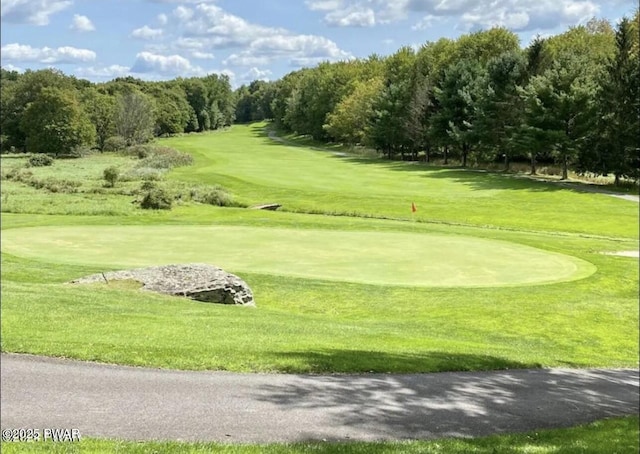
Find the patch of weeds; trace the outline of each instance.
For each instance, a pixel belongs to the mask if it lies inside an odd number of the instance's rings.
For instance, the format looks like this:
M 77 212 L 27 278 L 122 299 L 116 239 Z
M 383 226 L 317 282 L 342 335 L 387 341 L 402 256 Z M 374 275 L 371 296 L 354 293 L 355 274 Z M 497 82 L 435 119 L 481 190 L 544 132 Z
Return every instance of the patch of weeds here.
M 37 154 L 31 156 L 28 161 L 28 165 L 32 167 L 42 167 L 49 166 L 53 165 L 54 160 L 51 156 L 44 154 Z
M 136 168 L 167 169 L 191 165 L 193 164 L 193 157 L 188 154 L 180 152 L 172 148 L 166 147 L 157 147 L 152 148 L 152 152 L 142 159 L 136 166 Z
M 164 170 L 160 169 L 142 167 L 140 168 L 135 168 L 128 171 L 120 176 L 120 181 L 124 182 L 137 181 L 159 181 L 163 179 Z

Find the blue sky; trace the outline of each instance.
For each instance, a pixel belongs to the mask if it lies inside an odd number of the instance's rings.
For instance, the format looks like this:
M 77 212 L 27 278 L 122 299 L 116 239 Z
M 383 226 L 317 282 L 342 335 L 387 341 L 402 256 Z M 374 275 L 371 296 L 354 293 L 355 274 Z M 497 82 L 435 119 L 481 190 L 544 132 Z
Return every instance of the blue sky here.
M 631 16 L 638 2 L 624 0 L 277 0 L 1 0 L 0 62 L 4 68 L 19 70 L 55 67 L 68 74 L 98 82 L 129 75 L 147 80 L 163 80 L 178 77 L 202 76 L 212 72 L 228 74 L 234 86 L 256 79 L 275 80 L 296 69 L 326 60 L 333 61 L 392 53 L 403 45 L 417 46 L 444 37 L 454 38 L 462 34 L 496 25 L 506 26 L 518 34 L 524 46 L 537 34 L 546 36 L 561 32 L 592 17 L 605 18 L 615 23 L 624 15 Z

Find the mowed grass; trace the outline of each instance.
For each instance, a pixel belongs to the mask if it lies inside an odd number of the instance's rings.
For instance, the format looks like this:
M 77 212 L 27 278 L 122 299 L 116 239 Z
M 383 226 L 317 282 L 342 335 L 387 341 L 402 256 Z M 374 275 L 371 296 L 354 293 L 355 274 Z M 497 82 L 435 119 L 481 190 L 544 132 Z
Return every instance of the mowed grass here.
M 229 189 L 245 204 L 280 203 L 287 210 L 295 211 L 410 219 L 518 229 L 584 233 L 615 237 L 638 238 L 638 207 L 626 201 L 595 194 L 580 192 L 549 183 L 490 173 L 460 169 L 431 167 L 423 164 L 349 157 L 331 152 L 320 152 L 300 146 L 288 146 L 268 138 L 266 125 L 258 123 L 250 125 L 240 125 L 221 133 L 185 136 L 166 140 L 162 143 L 193 155 L 197 165 L 173 171 L 172 178 L 197 183 L 220 184 Z M 411 215 L 411 202 L 417 205 L 417 212 Z
M 2 214 L 3 233 L 11 242 L 2 245 L 2 351 L 32 353 L 116 363 L 172 368 L 288 372 L 423 372 L 557 366 L 637 367 L 638 361 L 638 262 L 635 258 L 608 256 L 600 252 L 637 249 L 638 205 L 598 194 L 584 194 L 541 183 L 467 171 L 337 157 L 328 153 L 279 145 L 264 137 L 263 125 L 237 126 L 226 132 L 186 136 L 162 142 L 195 155 L 196 165 L 172 172 L 168 178 L 179 184 L 223 184 L 245 203 L 280 202 L 288 212 L 267 212 L 180 203 L 170 212 L 145 212 L 132 205 L 132 196 L 114 192 L 91 194 L 52 194 L 11 183 L 9 197 L 11 211 L 30 214 Z M 256 309 L 219 306 L 142 292 L 124 285 L 74 286 L 64 283 L 84 275 L 112 269 L 150 257 L 153 262 L 183 260 L 217 263 L 216 254 L 252 286 L 258 305 Z M 536 266 L 527 251 L 542 259 L 562 257 L 591 269 L 580 280 L 544 284 L 464 287 L 472 279 L 463 268 L 491 273 L 491 260 L 503 260 L 504 270 L 526 281 L 543 271 L 562 281 L 562 268 Z M 58 162 L 45 171 L 79 179 L 99 187 L 99 169 L 110 161 L 107 155 L 87 158 L 88 162 Z M 464 240 L 457 253 L 423 256 L 413 249 L 412 240 L 428 243 L 433 239 Z M 351 243 L 342 256 L 334 249 L 365 233 L 371 237 L 365 249 Z M 226 232 L 223 250 L 209 245 L 209 232 Z M 412 276 L 397 264 L 405 260 L 408 268 L 423 259 L 428 268 Z M 270 244 L 274 232 L 289 240 L 295 248 Z M 305 258 L 315 260 L 313 273 L 303 274 Z M 88 243 L 74 242 L 94 229 Z M 412 201 L 419 206 L 413 220 L 410 209 Z M 291 211 L 321 212 L 328 215 L 299 214 Z M 384 238 L 402 238 L 385 247 Z M 419 281 L 441 284 L 434 287 L 420 286 Z M 449 278 L 460 286 L 442 286 Z M 194 229 L 180 240 L 179 231 Z M 330 275 L 344 265 L 345 273 Z M 108 196 L 109 212 L 102 211 Z M 134 231 L 128 243 L 121 240 Z
M 639 421 L 637 417 L 627 417 L 610 419 L 566 429 L 543 430 L 521 434 L 500 435 L 470 439 L 445 439 L 425 441 L 392 442 L 384 443 L 361 442 L 341 443 L 303 443 L 256 445 L 236 445 L 212 443 L 158 442 L 135 442 L 108 440 L 87 439 L 74 443 L 35 442 L 11 443 L 2 443 L 2 452 L 7 453 L 52 453 L 56 454 L 87 453 L 133 453 L 137 454 L 168 453 L 192 453 L 251 454 L 255 453 L 278 454 L 308 453 L 371 454 L 401 453 L 412 454 L 508 454 L 526 453 L 547 454 L 636 454 L 639 448 L 638 437 L 638 427 Z
M 72 286 L 64 283 L 83 275 L 118 267 L 60 264 L 2 254 L 2 343 L 4 351 L 26 352 L 107 362 L 184 369 L 297 372 L 423 372 L 453 370 L 480 370 L 548 366 L 636 366 L 638 353 L 637 259 L 602 255 L 599 251 L 634 247 L 634 242 L 423 224 L 227 209 L 210 209 L 205 212 L 196 208 L 147 218 L 138 218 L 4 215 L 3 226 L 135 224 L 178 223 L 251 227 L 270 225 L 275 228 L 295 225 L 296 229 L 357 231 L 365 227 L 382 232 L 425 234 L 455 233 L 486 239 L 498 239 L 525 246 L 542 246 L 553 253 L 568 253 L 594 264 L 598 271 L 584 280 L 546 285 L 479 288 L 437 288 L 373 285 L 252 273 L 239 274 L 252 286 L 258 305 L 256 309 L 220 306 L 158 295 L 120 286 Z M 140 251 L 153 250 L 154 242 L 139 244 Z
M 566 255 L 556 254 L 513 243 L 460 235 L 420 234 L 367 231 L 333 231 L 309 229 L 226 226 L 115 226 L 47 227 L 7 230 L 2 237 L 2 250 L 16 255 L 54 263 L 85 264 L 128 268 L 176 263 L 197 262 L 213 263 L 235 273 L 256 273 L 367 284 L 442 287 L 481 287 L 556 282 L 583 278 L 596 271 L 593 265 Z M 154 244 L 152 249 L 138 248 L 146 242 Z

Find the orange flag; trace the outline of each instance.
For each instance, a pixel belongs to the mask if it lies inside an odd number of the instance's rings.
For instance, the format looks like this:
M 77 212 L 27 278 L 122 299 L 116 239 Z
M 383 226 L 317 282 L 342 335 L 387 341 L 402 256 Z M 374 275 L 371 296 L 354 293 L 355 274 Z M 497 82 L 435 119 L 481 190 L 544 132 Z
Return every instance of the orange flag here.
M 417 210 L 415 203 L 414 204 L 413 202 L 411 207 L 412 213 L 415 213 Z

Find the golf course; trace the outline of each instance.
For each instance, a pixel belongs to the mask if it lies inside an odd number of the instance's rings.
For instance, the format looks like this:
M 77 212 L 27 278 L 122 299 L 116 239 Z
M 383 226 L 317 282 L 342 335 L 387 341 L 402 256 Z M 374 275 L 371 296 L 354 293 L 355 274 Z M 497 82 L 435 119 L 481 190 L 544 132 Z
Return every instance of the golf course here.
M 258 122 L 214 132 L 157 139 L 155 143 L 192 156 L 193 163 L 164 172 L 153 182 L 174 196 L 171 210 L 142 210 L 136 202 L 142 180 L 130 177 L 105 186 L 103 170 L 113 165 L 123 175 L 131 175 L 138 158 L 127 153 L 97 153 L 76 159 L 56 159 L 52 166 L 26 168 L 27 156 L 2 156 L 2 353 L 19 353 L 149 368 L 241 372 L 316 374 L 422 373 L 542 368 L 638 368 L 639 274 L 637 257 L 617 253 L 639 250 L 639 203 L 580 187 L 583 182 L 567 186 L 506 173 L 372 158 L 330 146 L 320 148 L 292 135 L 278 142 L 269 137 L 270 125 Z M 256 308 L 210 304 L 142 291 L 134 281 L 74 286 L 68 282 L 93 273 L 180 263 L 207 263 L 238 275 L 251 286 Z M 195 194 L 213 190 L 224 191 L 232 202 L 219 207 L 197 201 Z M 251 208 L 263 204 L 281 204 L 276 212 Z M 471 447 L 461 444 L 448 452 L 466 452 Z M 95 450 L 110 449 L 96 441 Z

